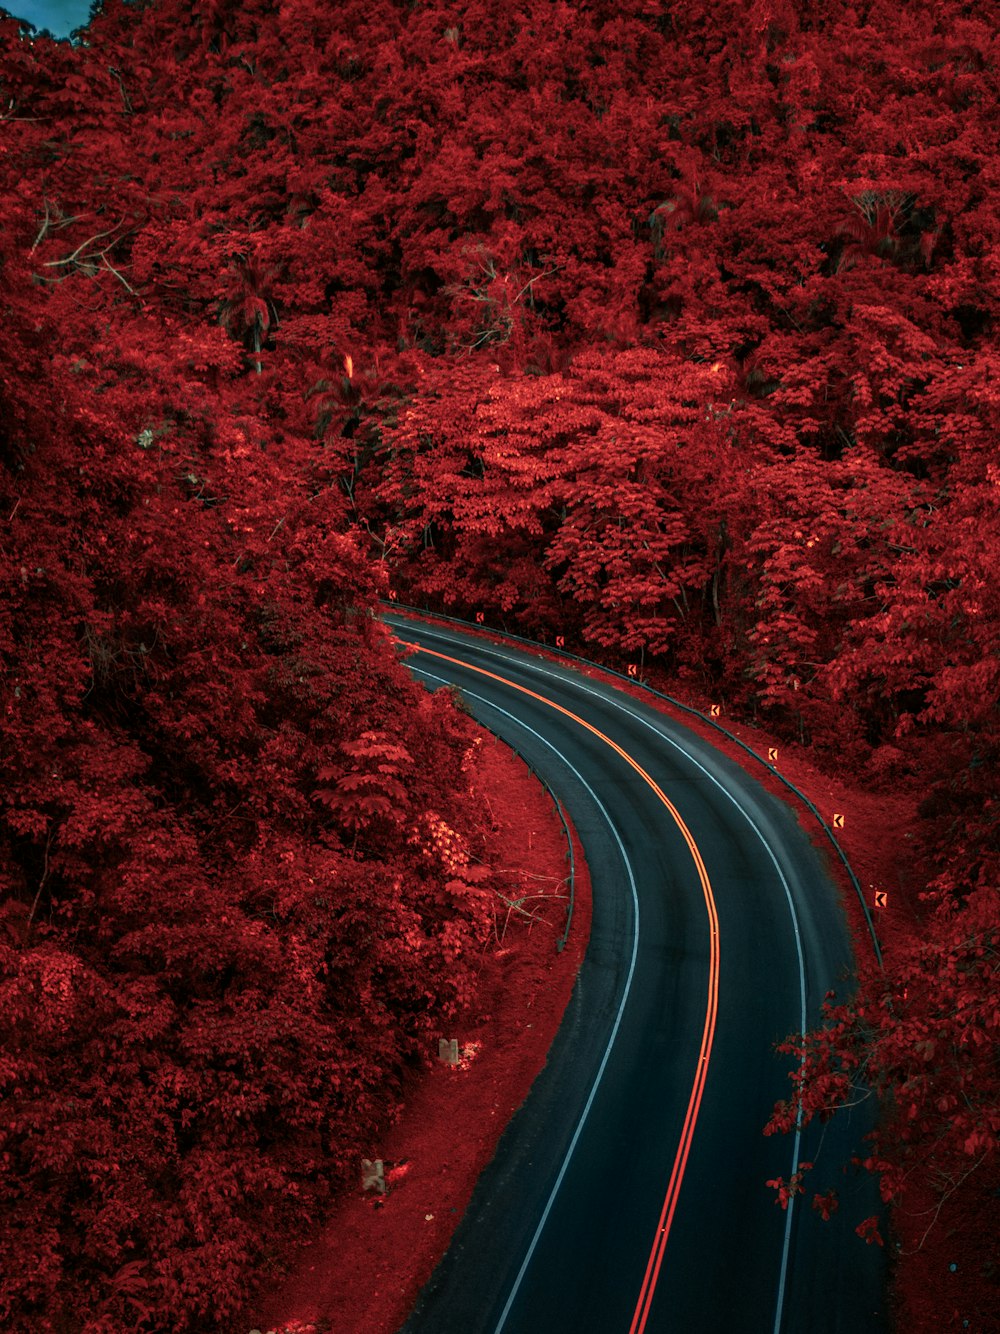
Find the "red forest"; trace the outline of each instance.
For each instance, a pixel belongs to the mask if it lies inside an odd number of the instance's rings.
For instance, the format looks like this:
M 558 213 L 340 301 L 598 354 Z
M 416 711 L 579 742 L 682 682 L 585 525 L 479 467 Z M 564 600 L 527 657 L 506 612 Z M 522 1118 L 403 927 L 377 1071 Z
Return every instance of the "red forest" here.
M 863 772 L 872 792 L 920 792 L 922 923 L 804 1045 L 803 1107 L 821 1116 L 861 1077 L 882 1095 L 883 1121 L 868 1164 L 897 1203 L 915 1188 L 980 1206 L 997 1192 L 1000 675 L 1000 370 L 996 121 L 1000 24 L 972 3 L 611 3 L 257 0 L 106 1 L 72 43 L 33 40 L 15 19 L 0 22 L 0 474 L 3 745 L 0 751 L 1 1323 L 45 1332 L 217 1329 L 243 1309 L 261 1257 L 279 1235 L 305 1232 L 351 1173 L 368 1130 L 392 1117 L 404 1074 L 473 984 L 472 956 L 488 935 L 489 894 L 469 863 L 487 827 L 468 777 L 474 732 L 458 711 L 413 687 L 373 619 L 380 594 L 493 620 L 615 663 L 637 659 L 812 751 L 817 764 Z M 994 1310 L 998 1270 L 986 1266 L 983 1311 Z

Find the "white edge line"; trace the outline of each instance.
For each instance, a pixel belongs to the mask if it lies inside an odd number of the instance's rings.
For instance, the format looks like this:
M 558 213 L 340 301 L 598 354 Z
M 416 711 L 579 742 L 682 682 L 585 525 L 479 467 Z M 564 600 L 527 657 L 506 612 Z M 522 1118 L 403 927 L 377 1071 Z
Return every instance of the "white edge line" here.
M 505 1325 L 546 1223 L 589 1114 L 615 1042 L 629 995 L 636 964 L 639 933 L 639 906 L 634 874 L 620 836 L 601 800 L 571 762 L 549 741 L 525 722 L 493 702 L 459 686 L 462 694 L 479 701 L 514 722 L 548 747 L 571 771 L 589 794 L 605 819 L 618 845 L 628 876 L 633 900 L 634 924 L 631 959 L 623 993 L 608 1042 L 588 1097 L 536 1228 L 493 1334 L 500 1334 Z M 409 670 L 446 685 L 455 684 L 409 663 Z
M 605 694 L 582 684 L 583 674 L 568 668 L 565 674 L 551 671 L 528 660 L 528 667 L 538 673 L 568 684 L 619 709 L 644 725 L 682 754 L 712 782 L 739 811 L 757 836 L 774 866 L 783 888 L 791 917 L 799 970 L 800 1032 L 806 1033 L 806 1000 L 805 965 L 798 917 L 788 881 L 772 849 L 754 819 L 730 791 L 683 746 L 654 723 L 629 708 L 615 696 L 621 692 L 615 687 L 609 688 L 615 693 Z M 789 1199 L 786 1213 L 773 1334 L 779 1334 L 783 1315 L 795 1198 L 793 1194 Z M 802 1106 L 797 1110 L 792 1159 L 792 1176 L 798 1171 L 802 1132 Z M 523 659 L 510 657 L 494 646 L 476 645 L 486 654 L 524 667 Z M 421 625 L 421 629 L 430 636 L 452 642 L 448 635 Z M 539 665 L 546 660 L 539 657 Z

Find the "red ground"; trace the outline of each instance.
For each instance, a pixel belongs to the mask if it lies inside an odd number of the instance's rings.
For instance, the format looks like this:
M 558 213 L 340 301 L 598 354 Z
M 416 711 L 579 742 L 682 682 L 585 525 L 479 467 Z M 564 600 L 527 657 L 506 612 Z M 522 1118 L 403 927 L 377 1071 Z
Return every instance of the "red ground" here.
M 481 1001 L 458 1035 L 463 1042 L 482 1045 L 459 1072 L 436 1066 L 416 1085 L 403 1116 L 378 1148 L 393 1188 L 381 1204 L 358 1192 L 344 1199 L 289 1281 L 263 1307 L 260 1329 L 345 1334 L 394 1334 L 441 1254 L 503 1129 L 540 1070 L 566 1004 L 589 935 L 590 899 L 582 855 L 577 845 L 577 912 L 568 950 L 556 956 L 553 943 L 564 918 L 550 908 L 551 926 L 510 924 L 497 957 L 484 959 Z M 919 794 L 876 793 L 819 770 L 806 752 L 732 719 L 719 721 L 761 755 L 777 744 L 779 769 L 809 797 L 828 821 L 836 812 L 846 817 L 838 837 L 866 894 L 886 954 L 900 936 L 920 929 L 920 871 L 913 858 Z M 984 1309 L 983 1288 L 997 1281 L 992 1221 L 996 1211 L 986 1192 L 980 1218 L 963 1202 L 946 1202 L 933 1228 L 924 1236 L 936 1204 L 915 1197 L 893 1215 L 895 1263 L 893 1303 L 899 1334 L 933 1334 L 952 1329 L 978 1334 L 1000 1331 L 1000 1321 Z M 522 876 L 523 894 L 533 885 L 557 886 L 565 875 L 564 839 L 548 798 L 518 761 L 491 739 L 485 747 L 481 781 L 504 837 L 503 862 Z M 872 959 L 870 941 L 857 896 L 813 818 L 766 769 L 711 727 L 677 711 L 676 717 L 715 744 L 788 802 L 824 853 L 843 897 L 860 960 Z M 658 681 L 658 687 L 707 712 L 710 701 L 688 698 L 681 687 Z M 875 888 L 888 891 L 888 907 L 873 907 Z M 638 687 L 624 687 L 653 704 L 656 700 Z
M 567 859 L 565 837 L 549 796 L 527 769 L 507 748 L 486 733 L 477 774 L 497 829 L 496 883 L 507 900 L 521 899 L 538 920 L 530 920 L 498 900 L 493 949 L 484 954 L 477 1007 L 453 1027 L 465 1057 L 455 1069 L 436 1063 L 415 1082 L 402 1115 L 370 1154 L 383 1159 L 389 1192 L 382 1198 L 357 1190 L 341 1199 L 319 1236 L 300 1253 L 292 1276 L 262 1304 L 256 1328 L 337 1334 L 391 1334 L 398 1329 L 447 1245 L 502 1132 L 542 1067 L 566 1006 L 590 933 L 590 884 L 579 843 L 575 843 L 576 871 L 575 905 L 568 945 L 558 954 L 554 944 L 565 928 Z

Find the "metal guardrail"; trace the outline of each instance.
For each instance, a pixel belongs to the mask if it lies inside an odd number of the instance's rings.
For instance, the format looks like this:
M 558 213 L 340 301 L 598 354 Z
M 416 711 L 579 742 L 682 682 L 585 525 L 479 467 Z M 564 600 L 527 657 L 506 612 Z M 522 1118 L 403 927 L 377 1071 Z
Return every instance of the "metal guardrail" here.
M 496 635 L 599 670 L 616 677 L 630 685 L 637 686 L 683 712 L 696 717 L 734 743 L 760 764 L 801 801 L 818 822 L 841 862 L 860 903 L 879 967 L 883 967 L 882 951 L 873 920 L 859 881 L 845 853 L 828 824 L 810 798 L 750 746 L 715 720 L 697 709 L 648 685 L 641 677 L 627 675 L 616 669 L 557 647 L 479 622 L 473 623 L 426 606 L 418 607 L 393 600 L 381 599 L 388 610 L 410 611 L 455 624 L 463 628 Z M 557 948 L 564 948 L 566 935 Z M 550 792 L 558 808 L 558 799 Z M 570 838 L 570 854 L 572 858 L 572 842 Z
M 562 952 L 567 942 L 571 926 L 575 903 L 575 856 L 573 846 L 572 834 L 562 806 L 554 792 L 546 785 L 553 799 L 562 825 L 567 844 L 567 858 L 569 862 L 568 891 L 568 898 L 566 924 L 562 936 L 557 940 L 556 945 L 557 952 Z

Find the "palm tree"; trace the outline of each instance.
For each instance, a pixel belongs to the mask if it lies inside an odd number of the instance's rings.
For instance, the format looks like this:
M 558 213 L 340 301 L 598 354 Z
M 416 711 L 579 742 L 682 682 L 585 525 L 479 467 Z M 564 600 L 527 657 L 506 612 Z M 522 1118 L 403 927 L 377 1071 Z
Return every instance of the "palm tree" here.
M 263 341 L 272 325 L 278 322 L 275 304 L 267 291 L 277 275 L 276 269 L 265 269 L 254 259 L 241 255 L 235 255 L 226 271 L 233 276 L 232 294 L 222 300 L 219 309 L 219 320 L 226 329 L 252 348 L 256 372 L 260 375 L 262 368 L 260 356 Z
M 668 234 L 682 231 L 686 226 L 717 220 L 718 211 L 713 197 L 703 189 L 696 175 L 690 174 L 684 179 L 677 181 L 672 196 L 657 206 L 649 218 L 657 258 L 663 258 L 666 249 L 665 239 Z
M 942 228 L 935 225 L 933 210 L 917 209 L 915 194 L 893 189 L 883 191 L 868 189 L 851 199 L 856 209 L 837 227 L 837 235 L 843 242 L 836 268 L 850 267 L 862 254 L 873 255 L 902 267 L 911 268 L 922 261 L 928 267 Z

